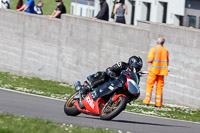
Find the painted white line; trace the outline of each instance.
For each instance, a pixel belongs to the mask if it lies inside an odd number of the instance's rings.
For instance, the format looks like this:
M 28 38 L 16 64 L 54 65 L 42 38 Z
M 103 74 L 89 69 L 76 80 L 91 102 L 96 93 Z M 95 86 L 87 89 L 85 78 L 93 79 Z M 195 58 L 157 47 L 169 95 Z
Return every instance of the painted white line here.
M 0 90 L 3 90 L 16 93 L 27 95 L 37 97 L 44 98 L 52 100 L 62 101 L 65 102 L 66 100 L 59 99 L 46 96 L 43 96 L 29 93 L 18 91 L 10 89 L 2 88 L 0 88 Z
M 33 94 L 23 92 L 9 89 L 4 88 L 0 88 L 0 90 L 5 90 L 6 91 L 13 92 L 26 95 L 33 96 L 37 97 L 44 98 L 52 100 L 62 101 L 65 102 L 66 100 L 59 99 L 55 98 L 51 98 L 51 97 L 44 96 Z M 136 113 L 133 112 L 123 111 L 125 113 L 134 114 L 144 116 L 157 118 L 162 119 L 170 120 L 184 122 L 191 123 L 200 124 L 200 122 L 196 122 L 181 120 L 175 119 L 162 117 L 149 115 Z

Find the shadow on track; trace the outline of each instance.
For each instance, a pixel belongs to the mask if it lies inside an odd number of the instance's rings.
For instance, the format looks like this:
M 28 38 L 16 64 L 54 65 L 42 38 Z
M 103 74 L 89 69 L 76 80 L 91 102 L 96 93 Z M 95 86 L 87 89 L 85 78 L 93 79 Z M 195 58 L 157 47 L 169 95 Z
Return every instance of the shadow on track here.
M 190 127 L 176 125 L 162 124 L 155 123 L 141 122 L 132 121 L 126 120 L 111 120 L 109 121 L 105 121 L 106 122 L 113 122 L 122 123 L 133 124 L 148 125 L 156 126 L 171 127 L 179 127 L 184 128 L 188 128 Z M 101 118 L 95 117 L 81 116 L 77 116 L 80 117 L 90 119 L 101 120 L 99 121 L 104 121 L 104 120 L 99 119 Z

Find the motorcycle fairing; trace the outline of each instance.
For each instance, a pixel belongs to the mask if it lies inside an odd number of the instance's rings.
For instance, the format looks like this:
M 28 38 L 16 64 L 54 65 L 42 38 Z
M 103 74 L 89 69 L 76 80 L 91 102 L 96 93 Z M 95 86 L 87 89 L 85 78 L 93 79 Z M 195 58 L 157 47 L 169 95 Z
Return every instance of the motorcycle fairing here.
M 93 100 L 96 101 L 99 97 L 103 97 L 110 94 L 116 90 L 117 89 L 121 87 L 122 87 L 122 85 L 120 81 L 118 80 L 113 80 L 115 81 L 110 81 L 105 83 L 94 89 L 93 93 L 92 91 L 91 93 Z
M 100 102 L 103 106 L 105 105 L 105 101 L 103 99 L 99 98 L 95 101 L 93 99 L 91 95 L 91 93 L 89 93 L 86 97 L 86 98 L 82 100 L 82 102 L 85 107 L 85 109 L 81 109 L 79 106 L 78 101 L 77 99 L 74 105 L 79 109 L 77 110 L 81 111 L 81 112 L 86 114 L 90 114 L 94 115 L 99 116 L 100 112 L 101 112 L 101 108 L 99 106 Z
M 139 94 L 140 93 L 139 88 L 139 87 L 134 80 L 130 79 L 127 79 L 128 88 L 129 92 L 133 95 Z
M 139 78 L 137 74 L 131 71 L 122 71 L 123 76 L 124 75 L 126 75 L 126 78 L 128 75 L 129 78 L 134 80 L 136 83 L 137 84 L 139 84 Z
M 119 96 L 123 96 L 128 99 L 126 95 L 122 94 L 117 94 L 116 96 L 115 94 L 113 98 L 112 96 L 112 101 L 116 101 Z
M 135 95 L 133 96 L 138 96 L 140 93 L 139 87 L 137 83 L 135 82 L 139 82 L 137 75 L 134 73 L 130 73 L 128 76 L 127 73 L 124 73 L 125 76 L 126 74 L 127 80 L 125 84 L 130 94 Z

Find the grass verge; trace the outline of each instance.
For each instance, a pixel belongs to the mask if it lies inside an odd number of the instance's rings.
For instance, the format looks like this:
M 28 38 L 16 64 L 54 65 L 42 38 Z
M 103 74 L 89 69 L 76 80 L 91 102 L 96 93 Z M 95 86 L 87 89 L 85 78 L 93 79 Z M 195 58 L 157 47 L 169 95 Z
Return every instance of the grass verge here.
M 12 89 L 25 92 L 41 95 L 52 97 L 54 98 L 65 99 L 73 93 L 75 92 L 74 87 L 66 83 L 52 81 L 44 80 L 37 78 L 24 77 L 16 75 L 6 72 L 0 72 L 0 87 Z M 142 102 L 141 100 L 137 100 L 132 104 L 127 106 L 126 110 L 130 112 L 142 113 L 143 114 L 158 116 L 163 117 L 171 118 L 175 119 L 192 121 L 196 122 L 200 122 L 200 110 L 194 109 L 192 109 L 188 107 L 179 106 L 175 105 L 165 105 L 164 104 L 162 108 L 155 108 L 154 105 L 149 105 L 151 106 L 147 107 L 142 106 Z
M 127 106 L 126 111 L 138 113 L 149 115 L 164 117 L 169 118 L 183 120 L 191 121 L 196 122 L 200 122 L 200 110 L 194 109 L 189 108 L 189 107 L 174 105 L 168 104 L 164 105 L 160 108 L 154 108 L 155 104 L 151 104 L 147 107 L 144 107 L 142 104 L 142 100 L 136 100 L 134 103 L 134 104 Z
M 30 93 L 35 94 L 47 96 L 61 99 L 65 99 L 69 96 L 74 92 L 75 92 L 74 88 L 70 85 L 66 83 L 61 82 L 57 82 L 48 80 L 41 80 L 40 78 L 30 77 L 25 77 L 16 75 L 6 72 L 0 72 L 0 87 L 16 90 Z
M 0 133 L 74 133 L 72 132 L 77 133 L 114 133 L 114 131 L 110 130 L 103 129 L 89 128 L 79 127 L 71 125 L 64 125 L 66 124 L 61 125 L 48 121 L 42 120 L 38 118 L 35 118 L 21 117 L 8 114 L 0 114 Z

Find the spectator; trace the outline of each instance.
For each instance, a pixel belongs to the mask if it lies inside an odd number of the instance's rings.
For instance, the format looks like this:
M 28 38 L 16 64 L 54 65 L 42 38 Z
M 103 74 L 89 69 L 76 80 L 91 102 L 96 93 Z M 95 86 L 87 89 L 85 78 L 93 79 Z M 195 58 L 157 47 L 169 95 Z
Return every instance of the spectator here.
M 44 4 L 42 1 L 38 1 L 40 2 L 34 7 L 34 9 L 36 13 L 36 14 L 40 15 L 44 15 L 43 14 L 42 8 Z
M 23 0 L 18 0 L 18 2 L 16 8 L 16 9 L 20 9 L 23 5 Z
M 0 0 L 0 8 L 10 9 L 10 0 Z
M 27 0 L 25 4 L 19 9 L 17 9 L 17 11 L 21 11 L 29 13 L 34 13 L 35 14 L 34 8 L 35 4 L 34 0 Z
M 126 24 L 124 13 L 125 14 L 127 15 L 127 5 L 126 5 L 124 0 L 120 0 L 120 2 L 119 3 L 115 5 L 114 11 L 114 15 L 115 13 L 117 15 L 116 22 Z
M 52 15 L 49 16 L 49 18 L 61 18 L 61 14 L 67 13 L 66 12 L 66 8 L 63 2 L 61 1 L 63 0 L 56 0 L 57 4 L 57 7 L 52 14 Z
M 164 77 L 166 75 L 168 75 L 168 68 L 169 60 L 168 53 L 167 49 L 163 46 L 165 41 L 166 40 L 162 37 L 159 37 L 157 41 L 157 45 L 156 47 L 152 47 L 150 51 L 149 52 L 147 62 L 151 64 L 149 68 L 149 71 L 147 81 L 146 95 L 144 101 L 143 99 L 143 104 L 146 106 L 148 106 L 150 103 L 153 87 L 156 81 L 157 83 L 156 88 L 155 103 L 155 107 L 160 107 L 162 106 L 163 96 Z
M 98 19 L 108 21 L 109 19 L 109 8 L 107 3 L 106 0 L 99 0 L 100 2 L 100 10 L 96 17 L 92 19 Z

